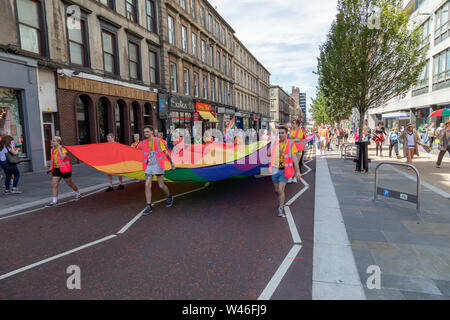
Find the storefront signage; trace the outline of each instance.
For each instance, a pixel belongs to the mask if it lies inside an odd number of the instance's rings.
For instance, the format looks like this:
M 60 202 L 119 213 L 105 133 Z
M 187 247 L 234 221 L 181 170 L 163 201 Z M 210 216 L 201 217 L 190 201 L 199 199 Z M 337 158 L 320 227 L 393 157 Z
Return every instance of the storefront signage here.
M 170 109 L 173 110 L 187 111 L 189 112 L 194 111 L 194 105 L 192 100 L 188 98 L 179 96 L 174 96 L 173 94 L 170 98 Z
M 168 104 L 167 95 L 162 94 L 160 95 L 159 104 L 159 118 L 162 119 L 167 119 L 168 117 Z
M 211 105 L 204 103 L 196 102 L 195 109 L 197 111 L 205 111 L 210 112 L 212 111 L 211 106 Z
M 224 114 L 235 115 L 235 114 L 234 110 L 223 107 L 218 107 L 217 109 L 217 113 L 222 114 Z
M 193 121 L 195 122 L 200 121 L 199 117 L 199 113 L 198 112 L 194 112 L 193 115 Z

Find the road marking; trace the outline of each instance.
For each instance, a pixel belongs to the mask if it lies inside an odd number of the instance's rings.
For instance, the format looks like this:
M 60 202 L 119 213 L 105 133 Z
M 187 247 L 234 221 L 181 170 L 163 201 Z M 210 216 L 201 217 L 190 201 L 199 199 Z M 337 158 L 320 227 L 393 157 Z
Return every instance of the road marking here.
M 297 256 L 302 246 L 298 244 L 294 244 L 293 246 L 271 279 L 257 300 L 270 300 L 270 299 L 280 283 L 288 269 L 295 259 L 292 258 Z
M 290 251 L 281 264 L 261 294 L 258 300 L 269 300 L 278 286 L 282 280 L 285 274 L 294 260 L 302 260 L 304 257 L 296 257 L 302 246 L 300 244 L 302 242 L 295 222 L 291 212 L 289 206 L 301 196 L 305 191 L 309 189 L 310 185 L 302 178 L 300 179 L 304 186 L 297 194 L 286 203 L 284 208 L 285 210 L 289 228 L 291 233 L 294 244 Z M 304 163 L 304 166 L 309 169 L 303 174 L 303 176 L 309 173 L 312 170 L 309 166 L 305 165 L 315 159 L 310 159 Z
M 0 275 L 0 280 L 2 280 L 17 274 L 36 267 L 38 266 L 57 259 L 62 257 L 84 249 L 93 246 L 97 244 L 111 239 L 117 236 L 115 235 L 111 235 L 101 239 L 70 250 L 57 255 L 37 262 L 32 264 L 13 271 L 3 275 Z
M 297 244 L 302 242 L 295 223 L 292 216 L 290 209 L 288 206 L 285 206 L 285 211 L 288 223 L 292 237 L 294 243 Z
M 46 209 L 48 207 L 44 206 L 43 207 L 39 207 L 34 209 L 23 212 L 17 214 L 9 215 L 5 217 L 0 218 L 0 220 L 2 220 L 22 215 L 27 214 Z M 81 193 L 81 199 L 91 196 L 104 190 L 105 185 L 96 185 L 98 186 L 93 186 L 98 188 L 100 189 L 96 190 L 86 193 Z M 66 201 L 57 203 L 59 207 L 60 206 L 71 202 L 80 201 L 79 199 L 73 199 Z M 137 182 L 135 180 L 131 180 L 123 183 L 125 185 Z M 89 188 L 85 188 L 85 190 L 87 189 Z M 2 215 L 0 212 L 0 216 Z M 9 213 L 5 213 L 5 215 L 7 214 Z M 68 194 L 67 192 L 66 195 Z
M 143 210 L 140 212 L 129 222 L 121 229 L 116 233 L 118 234 L 122 234 L 126 232 L 140 217 L 141 219 L 144 210 Z M 210 184 L 210 182 L 206 182 L 205 185 L 199 188 L 192 190 L 176 195 L 173 196 L 173 198 L 175 198 L 188 194 L 203 190 L 207 188 Z M 161 199 L 159 200 L 154 202 L 153 204 L 161 203 L 161 202 L 165 201 L 165 199 Z

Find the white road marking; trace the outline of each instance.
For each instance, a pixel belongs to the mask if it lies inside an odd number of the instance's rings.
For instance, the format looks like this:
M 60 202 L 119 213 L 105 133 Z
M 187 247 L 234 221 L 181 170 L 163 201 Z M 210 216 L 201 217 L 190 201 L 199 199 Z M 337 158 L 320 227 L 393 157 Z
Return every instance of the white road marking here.
M 32 264 L 13 271 L 3 275 L 0 275 L 0 280 L 2 280 L 17 274 L 36 267 L 38 266 L 57 259 L 62 257 L 84 249 L 95 245 L 113 238 L 117 236 L 115 235 L 111 235 L 106 237 L 90 243 L 84 245 L 57 255 L 37 262 Z
M 301 243 L 301 239 L 299 234 L 294 220 L 293 219 L 292 214 L 289 207 L 287 206 L 285 206 L 285 211 L 288 223 L 292 237 L 294 243 L 297 244 Z
M 59 206 L 72 202 L 79 201 L 84 198 L 87 197 L 91 196 L 104 190 L 105 185 L 101 185 L 97 188 L 101 188 L 100 189 L 90 192 L 85 193 L 81 193 L 82 198 L 78 200 L 74 199 L 62 202 L 59 202 L 58 205 Z M 44 206 L 40 207 L 30 210 L 16 214 L 5 216 L 7 217 L 0 218 L 0 220 L 2 220 L 14 217 L 31 213 L 42 210 L 48 207 Z M 132 180 L 122 183 L 125 185 L 136 182 L 137 181 Z M 2 215 L 1 213 L 0 216 Z
M 302 246 L 299 244 L 302 242 L 296 224 L 294 220 L 289 206 L 301 196 L 305 191 L 309 189 L 310 185 L 301 177 L 301 181 L 304 185 L 304 187 L 286 203 L 284 207 L 288 223 L 289 228 L 291 233 L 294 244 L 290 251 L 281 264 L 261 294 L 258 300 L 269 300 L 277 288 L 284 277 L 285 274 L 294 260 L 296 260 L 295 256 L 296 257 Z M 301 175 L 303 176 L 307 174 L 313 169 L 306 165 L 314 159 L 310 159 L 303 164 L 308 170 Z
M 117 234 L 122 234 L 126 232 L 140 217 L 141 219 L 144 210 L 143 210 L 135 216 L 132 220 L 125 225 L 122 229 L 117 232 Z M 208 187 L 210 183 L 208 181 L 205 185 L 199 188 L 192 190 L 176 195 L 173 196 L 173 198 L 175 198 L 188 194 L 203 190 L 204 189 Z M 161 199 L 152 203 L 155 204 L 160 203 L 164 201 L 165 201 L 165 199 Z
M 296 260 L 292 258 L 297 256 L 302 246 L 295 243 L 277 270 L 257 300 L 270 300 L 270 299 L 280 283 L 284 276 L 287 271 L 294 260 Z

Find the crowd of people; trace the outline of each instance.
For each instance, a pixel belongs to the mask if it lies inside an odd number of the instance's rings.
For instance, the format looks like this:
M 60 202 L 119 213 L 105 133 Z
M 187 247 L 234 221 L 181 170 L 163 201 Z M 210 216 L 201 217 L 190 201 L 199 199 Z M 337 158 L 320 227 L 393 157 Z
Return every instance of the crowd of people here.
M 286 183 L 297 183 L 301 178 L 304 152 L 316 143 L 321 155 L 332 149 L 333 142 L 338 147 L 353 137 L 356 142 L 360 137 L 359 129 L 353 131 L 346 127 L 340 125 L 332 126 L 323 124 L 306 129 L 299 120 L 294 120 L 287 125 L 274 128 L 279 140 L 273 143 L 269 151 L 270 162 L 269 166 L 275 191 L 279 199 L 278 216 L 285 217 L 284 208 Z M 390 158 L 394 152 L 397 158 L 402 158 L 399 154 L 400 145 L 403 150 L 403 157 L 407 157 L 407 162 L 411 164 L 414 156 L 418 154 L 420 144 L 428 143 L 431 148 L 437 142 L 440 151 L 436 165 L 439 169 L 446 151 L 450 154 L 450 119 L 435 129 L 433 125 L 428 126 L 421 132 L 411 123 L 404 127 L 399 128 L 395 125 L 387 131 L 382 121 L 374 129 L 370 129 L 366 121 L 363 128 L 361 137 L 363 141 L 374 141 L 376 145 L 376 155 L 383 156 L 383 146 L 388 144 Z M 131 147 L 142 151 L 142 167 L 145 174 L 145 196 L 147 204 L 143 211 L 143 216 L 152 213 L 152 181 L 155 176 L 159 187 L 166 195 L 166 206 L 170 207 L 173 203 L 173 196 L 164 181 L 164 162 L 170 163 L 170 168 L 174 170 L 175 166 L 168 151 L 173 149 L 176 145 L 183 142 L 183 137 L 169 130 L 165 140 L 162 132 L 157 132 L 150 126 L 146 126 L 143 131 L 144 138 L 142 141 L 139 134 L 134 135 Z M 54 206 L 58 204 L 58 187 L 62 179 L 75 193 L 75 200 L 81 199 L 81 195 L 78 188 L 72 180 L 72 168 L 68 150 L 62 144 L 61 137 L 55 136 L 51 141 L 51 163 L 49 172 L 52 176 L 52 201 L 47 206 Z M 16 194 L 21 193 L 18 189 L 20 174 L 17 165 L 17 160 L 20 149 L 16 146 L 13 137 L 3 134 L 0 137 L 0 165 L 5 174 L 5 194 Z M 201 142 L 207 144 L 218 140 L 216 136 L 206 135 Z M 105 192 L 114 191 L 112 175 L 108 175 L 109 185 Z M 265 140 L 270 140 L 269 130 L 263 130 L 259 138 Z M 114 134 L 110 133 L 106 136 L 109 143 L 116 141 Z M 123 179 L 120 175 L 117 190 L 124 189 Z M 237 135 L 232 142 L 237 143 L 244 143 L 243 138 Z M 315 139 L 306 139 L 311 135 Z

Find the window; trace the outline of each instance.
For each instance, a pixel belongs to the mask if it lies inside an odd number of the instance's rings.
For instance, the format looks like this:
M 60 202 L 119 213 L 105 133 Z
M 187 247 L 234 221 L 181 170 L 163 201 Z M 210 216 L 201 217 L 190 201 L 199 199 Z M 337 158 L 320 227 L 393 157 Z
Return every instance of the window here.
M 192 52 L 194 57 L 197 57 L 198 56 L 197 51 L 198 51 L 197 48 L 197 38 L 196 34 L 192 33 Z
M 222 103 L 222 80 L 219 80 L 218 83 L 218 102 L 221 103 Z
M 227 84 L 224 84 L 224 104 L 228 104 L 228 89 Z
M 88 66 L 88 61 L 87 57 L 88 53 L 86 45 L 87 41 L 86 40 L 86 34 L 85 21 L 80 19 L 80 29 L 72 28 L 68 28 L 67 32 L 68 32 L 69 51 L 70 61 L 71 63 L 82 66 Z
M 228 33 L 228 47 L 231 51 L 232 46 L 231 35 L 232 34 Z
M 415 88 L 426 86 L 428 86 L 428 78 L 429 64 L 429 60 L 427 60 L 427 62 L 422 71 L 420 75 L 417 83 L 415 86 Z
M 0 131 L 12 137 L 16 143 L 21 142 L 22 146 L 19 151 L 21 156 L 26 157 L 27 150 L 26 149 L 26 141 L 27 136 L 32 136 L 34 132 L 25 133 L 26 128 L 24 125 L 23 103 L 21 97 L 21 91 L 10 88 L 4 88 L 0 87 Z M 83 120 L 88 118 L 84 117 L 84 116 L 88 111 L 88 106 L 86 103 L 85 108 L 82 106 L 83 115 Z M 77 104 L 77 116 L 80 109 Z M 89 127 L 88 121 L 85 126 Z M 83 135 L 88 139 L 87 134 Z M 78 120 L 82 120 L 79 117 Z
M 129 68 L 130 78 L 136 80 L 140 79 L 139 55 L 139 45 L 135 43 L 129 41 L 128 46 L 128 50 Z
M 157 56 L 155 52 L 151 51 L 149 51 L 149 60 L 150 78 L 150 82 L 156 84 L 157 82 L 157 69 L 156 58 Z
M 201 43 L 201 60 L 206 63 L 206 44 L 204 40 L 202 40 Z
M 212 45 L 210 45 L 209 48 L 209 52 L 210 66 L 213 67 L 214 67 L 214 50 Z
M 190 0 L 190 11 L 191 15 L 195 20 L 196 18 L 196 13 L 195 4 L 195 0 Z
M 222 64 L 223 64 L 222 68 L 222 72 L 225 74 L 227 74 L 227 70 L 226 61 L 227 60 L 225 55 L 223 55 L 222 58 Z
M 221 33 L 221 40 L 224 45 L 226 44 L 226 35 L 225 30 L 222 26 Z
M 156 33 L 155 13 L 155 4 L 153 0 L 146 0 L 146 21 L 147 29 L 152 32 Z
M 199 75 L 196 73 L 194 73 L 194 95 L 195 97 L 199 97 Z
M 190 82 L 189 71 L 188 69 L 184 69 L 184 94 L 186 95 L 190 95 Z
M 208 81 L 207 76 L 203 76 L 203 97 L 204 99 L 208 99 Z
M 102 35 L 103 55 L 104 71 L 108 73 L 110 73 L 117 74 L 116 59 L 116 53 L 115 47 L 116 49 L 115 35 L 105 30 L 102 30 Z
M 87 96 L 82 95 L 77 98 L 76 103 L 76 118 L 78 129 L 78 144 L 82 145 L 83 144 L 91 144 L 90 129 L 89 108 L 89 104 Z
M 137 19 L 136 0 L 127 0 L 125 1 L 126 9 L 126 18 L 136 23 L 138 22 Z
M 186 10 L 186 0 L 180 0 L 180 5 L 183 10 Z
M 232 72 L 233 70 L 232 61 L 230 57 L 228 65 L 229 75 L 231 77 L 233 76 Z
M 19 28 L 21 49 L 33 53 L 43 55 L 43 47 L 41 19 L 41 5 L 39 1 L 33 0 L 17 0 L 17 11 Z
M 174 25 L 174 18 L 170 16 L 168 16 L 168 31 L 169 43 L 173 45 L 175 45 Z
M 448 22 L 449 18 L 448 11 L 448 2 L 446 2 L 435 14 L 435 45 L 436 45 L 444 40 L 448 37 Z
M 213 30 L 213 19 L 211 15 L 208 15 L 208 29 L 212 34 Z
M 220 39 L 220 26 L 218 22 L 216 20 L 216 25 L 215 34 L 218 39 Z
M 215 79 L 213 78 L 211 78 L 211 99 L 212 101 L 216 101 L 215 96 Z
M 110 8 L 110 9 L 114 9 L 113 4 L 113 0 L 96 0 L 100 3 Z
M 187 37 L 187 28 L 184 26 L 182 26 L 182 48 L 184 52 L 188 52 Z
M 205 14 L 205 9 L 202 7 L 200 7 L 200 21 L 202 26 L 205 27 L 206 27 Z
M 221 62 L 220 53 L 221 52 L 217 51 L 216 56 L 217 69 L 220 71 L 221 69 Z
M 177 65 L 174 63 L 170 63 L 170 72 L 171 90 L 173 92 L 177 92 Z

